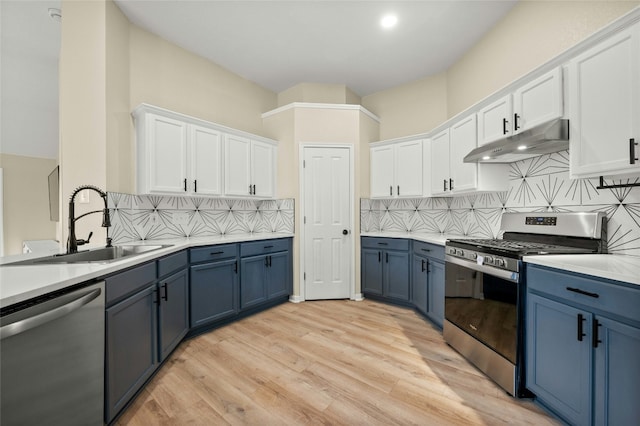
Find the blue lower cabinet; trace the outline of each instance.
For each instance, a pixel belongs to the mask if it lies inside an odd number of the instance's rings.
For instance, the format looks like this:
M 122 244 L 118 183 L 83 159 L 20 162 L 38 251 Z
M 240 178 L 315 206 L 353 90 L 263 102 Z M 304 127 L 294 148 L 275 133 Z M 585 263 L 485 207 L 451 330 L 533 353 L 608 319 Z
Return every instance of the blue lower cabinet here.
M 380 296 L 391 301 L 404 302 L 409 302 L 411 293 L 410 284 L 410 269 L 409 240 L 403 239 L 368 237 L 361 237 L 361 285 L 364 295 Z
M 291 265 L 292 263 L 290 250 L 285 252 L 275 253 L 269 256 L 267 280 L 267 299 L 269 300 L 290 295 L 292 291 L 292 272 Z
M 186 335 L 190 327 L 189 320 L 189 292 L 188 271 L 186 268 L 163 279 L 159 280 L 158 285 L 158 303 L 160 361 L 163 361 L 170 354 Z
M 241 259 L 241 270 L 242 282 L 240 294 L 240 309 L 243 310 L 259 305 L 267 300 L 267 282 L 266 278 L 268 257 L 265 255 L 260 256 L 254 256 Z
M 534 265 L 527 265 L 526 349 L 526 384 L 528 389 L 535 393 L 538 400 L 570 424 L 579 425 L 625 425 L 638 424 L 640 417 L 640 404 L 636 402 L 640 389 L 640 328 L 638 302 L 640 298 L 640 289 L 633 285 L 611 281 Z
M 422 313 L 426 315 L 428 310 L 428 285 L 429 281 L 428 272 L 428 259 L 414 254 L 412 258 L 412 282 L 411 287 L 412 291 L 411 300 L 414 306 Z
M 190 284 L 191 288 L 190 297 L 191 302 L 190 321 L 191 327 L 197 327 L 236 315 L 238 311 L 238 263 L 235 257 L 229 260 L 190 266 Z
M 156 300 L 157 294 L 155 283 L 150 286 L 106 309 L 106 342 L 105 419 L 107 423 L 113 419 L 152 375 L 158 365 L 157 336 L 158 321 Z
M 384 251 L 383 279 L 383 295 L 395 299 L 408 302 L 410 298 L 410 271 L 409 252 Z
M 444 262 L 430 259 L 428 261 L 428 309 L 426 313 L 431 320 L 441 327 L 443 326 L 444 316 L 445 284 L 445 266 Z
M 361 274 L 362 290 L 365 294 L 382 295 L 383 293 L 383 282 L 382 259 L 382 250 L 367 249 L 363 248 L 361 258 L 361 266 L 362 270 Z

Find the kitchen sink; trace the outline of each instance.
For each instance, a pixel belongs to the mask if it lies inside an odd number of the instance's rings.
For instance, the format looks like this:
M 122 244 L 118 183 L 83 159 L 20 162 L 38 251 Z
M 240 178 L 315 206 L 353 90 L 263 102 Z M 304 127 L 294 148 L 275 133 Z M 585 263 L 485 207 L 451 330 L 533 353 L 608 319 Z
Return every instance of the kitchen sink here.
M 69 254 L 63 254 L 32 259 L 5 264 L 0 266 L 39 265 L 50 264 L 65 264 L 88 263 L 107 263 L 133 256 L 139 255 L 164 248 L 171 247 L 171 245 L 121 245 L 117 246 L 90 250 Z

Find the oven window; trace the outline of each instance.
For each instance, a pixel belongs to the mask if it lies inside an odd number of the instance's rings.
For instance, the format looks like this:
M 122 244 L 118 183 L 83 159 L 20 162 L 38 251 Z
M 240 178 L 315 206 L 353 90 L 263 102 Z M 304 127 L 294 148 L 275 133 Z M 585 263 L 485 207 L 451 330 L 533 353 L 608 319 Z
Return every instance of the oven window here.
M 445 318 L 513 363 L 516 364 L 517 326 L 517 297 L 518 285 L 514 283 L 480 272 L 447 262 L 445 276 L 446 281 L 445 290 Z

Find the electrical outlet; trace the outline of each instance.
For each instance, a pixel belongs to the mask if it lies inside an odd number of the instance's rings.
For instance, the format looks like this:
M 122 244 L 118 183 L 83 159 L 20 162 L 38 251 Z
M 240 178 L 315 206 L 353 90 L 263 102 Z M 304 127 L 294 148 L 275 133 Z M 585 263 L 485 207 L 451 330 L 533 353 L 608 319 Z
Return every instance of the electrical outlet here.
M 184 212 L 176 212 L 174 213 L 173 214 L 173 223 L 177 225 L 187 225 L 189 218 L 189 217 L 188 213 Z

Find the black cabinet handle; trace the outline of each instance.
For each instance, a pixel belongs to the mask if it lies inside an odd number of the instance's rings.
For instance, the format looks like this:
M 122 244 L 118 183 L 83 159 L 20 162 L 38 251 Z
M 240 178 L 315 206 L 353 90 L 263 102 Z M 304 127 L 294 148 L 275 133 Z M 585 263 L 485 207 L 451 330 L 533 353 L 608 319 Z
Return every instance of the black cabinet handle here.
M 430 249 L 421 248 L 421 251 L 428 252 L 429 252 L 432 250 Z
M 392 190 L 392 186 L 390 186 L 390 196 L 394 195 L 393 194 Z
M 516 113 L 514 115 L 514 130 L 519 130 L 520 127 L 518 123 L 518 119 L 521 117 Z
M 585 320 L 584 316 L 582 314 L 578 314 L 577 317 L 577 339 L 578 341 L 582 341 L 585 335 L 583 332 L 583 323 Z
M 252 186 L 250 183 L 249 188 L 249 194 L 252 195 L 253 195 L 252 192 Z
M 598 329 L 601 325 L 597 319 L 593 318 L 592 327 L 592 344 L 593 348 L 597 348 L 598 347 L 598 343 L 602 343 L 602 342 L 599 338 L 599 331 Z
M 187 189 L 187 179 L 185 178 L 183 182 L 184 186 L 184 190 L 186 193 Z
M 454 183 L 453 179 L 450 178 L 449 180 L 450 184 L 449 187 L 451 191 L 454 189 L 454 184 L 452 183 Z
M 160 293 L 159 289 L 155 289 L 154 292 L 156 297 L 155 298 L 153 302 L 155 304 L 159 304 L 160 302 Z
M 164 290 L 164 296 L 162 296 L 162 300 L 168 301 L 168 288 L 167 283 L 164 283 L 162 286 L 162 287 Z
M 215 252 L 211 252 L 210 255 L 217 255 L 222 254 L 225 252 L 223 251 L 217 251 Z
M 234 273 L 236 273 L 237 275 L 238 271 L 238 261 L 236 260 L 234 264 Z
M 421 271 L 424 272 L 425 272 L 426 268 L 425 267 L 425 261 L 424 259 L 420 262 L 422 262 L 421 267 Z
M 430 268 L 429 264 L 430 266 L 430 262 L 428 261 L 426 261 L 426 272 L 429 273 L 431 272 Z
M 266 249 L 270 249 L 274 247 L 273 245 L 267 245 L 269 246 L 265 246 L 262 248 Z
M 389 261 L 389 254 L 387 253 L 385 253 L 386 263 L 390 262 Z
M 268 267 L 271 267 L 272 265 L 272 256 L 268 256 Z
M 253 195 L 256 195 L 256 186 L 254 183 L 253 188 Z
M 268 261 L 268 256 L 265 256 L 265 267 L 268 267 L 269 266 Z
M 570 287 L 566 287 L 566 290 L 573 292 L 590 297 L 595 298 L 599 298 L 599 294 L 585 291 L 577 288 Z
M 443 191 L 447 191 L 447 179 L 444 179 L 443 181 L 444 185 L 443 189 L 445 190 Z
M 397 189 L 397 195 L 400 196 L 400 188 L 398 184 Z
M 629 142 L 630 142 L 629 146 L 630 154 L 630 164 L 635 164 L 638 159 L 636 156 L 635 149 L 637 143 L 636 143 L 634 138 L 631 138 Z
M 503 135 L 506 135 L 507 133 L 507 126 L 508 122 L 506 118 L 503 118 Z
M 197 180 L 194 180 L 194 192 L 197 192 Z
M 378 261 L 380 264 L 381 260 L 381 253 L 379 250 L 378 255 Z

